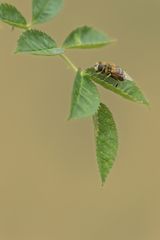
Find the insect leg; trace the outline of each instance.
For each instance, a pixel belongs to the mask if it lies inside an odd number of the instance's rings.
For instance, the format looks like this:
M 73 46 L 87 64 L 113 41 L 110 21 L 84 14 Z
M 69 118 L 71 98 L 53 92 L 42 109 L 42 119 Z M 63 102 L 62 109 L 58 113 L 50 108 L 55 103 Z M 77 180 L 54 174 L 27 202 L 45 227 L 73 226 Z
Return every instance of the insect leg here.
M 96 72 L 97 75 L 103 74 L 103 69 L 102 71 Z
M 115 85 L 113 86 L 118 87 L 119 83 L 119 80 L 115 80 L 117 81 Z
M 106 78 L 109 78 L 111 75 L 111 73 L 107 75 Z

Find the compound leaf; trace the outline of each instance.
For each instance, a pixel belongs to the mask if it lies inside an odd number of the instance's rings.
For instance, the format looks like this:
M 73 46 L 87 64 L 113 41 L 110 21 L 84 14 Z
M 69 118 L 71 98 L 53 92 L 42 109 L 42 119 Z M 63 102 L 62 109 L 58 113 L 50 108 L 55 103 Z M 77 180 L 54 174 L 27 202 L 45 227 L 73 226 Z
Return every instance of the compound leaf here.
M 90 79 L 107 89 L 108 89 L 119 95 L 120 95 L 125 98 L 132 101 L 148 105 L 150 104 L 143 94 L 134 81 L 132 81 L 125 79 L 126 80 L 117 82 L 118 81 L 108 76 L 104 74 L 95 73 L 97 72 L 92 68 L 90 68 L 86 70 L 86 72 Z M 118 86 L 117 84 L 118 83 Z
M 21 13 L 17 10 L 15 6 L 5 3 L 1 3 L 3 4 L 0 4 L 0 20 L 14 27 L 23 28 L 27 28 L 27 24 L 26 20 Z
M 32 3 L 32 23 L 34 24 L 43 23 L 51 19 L 57 15 L 61 9 L 63 5 L 63 0 L 33 0 Z
M 25 53 L 29 53 L 35 55 L 52 56 L 61 54 L 64 52 L 63 49 L 57 48 L 56 42 L 48 35 L 46 33 L 36 30 L 28 30 L 21 34 L 21 35 L 18 41 L 16 52 L 17 54 L 18 52 Z
M 109 172 L 112 167 L 116 157 L 118 148 L 118 138 L 117 133 L 116 126 L 111 113 L 107 107 L 103 104 L 101 103 L 97 112 L 93 117 L 95 129 L 96 145 L 96 153 L 98 165 L 102 182 L 102 184 L 104 183 L 107 176 Z
M 113 40 L 110 39 L 106 34 L 95 29 L 91 27 L 85 26 L 81 27 L 80 27 L 71 32 L 67 38 L 65 40 L 63 44 L 63 48 L 96 48 L 104 46 L 112 42 Z
M 74 83 L 73 88 L 72 94 L 71 107 L 69 119 L 77 119 L 94 115 L 98 108 L 100 102 L 99 97 L 99 95 L 97 89 L 95 85 L 88 77 L 89 76 L 83 76 L 83 73 L 79 70 L 77 73 Z

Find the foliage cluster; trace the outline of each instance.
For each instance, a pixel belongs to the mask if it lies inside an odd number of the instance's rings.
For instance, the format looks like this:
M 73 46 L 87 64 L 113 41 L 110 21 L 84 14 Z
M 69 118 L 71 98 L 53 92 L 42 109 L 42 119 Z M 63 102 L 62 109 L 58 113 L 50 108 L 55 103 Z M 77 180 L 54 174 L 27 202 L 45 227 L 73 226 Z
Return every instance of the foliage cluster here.
M 79 27 L 74 30 L 67 36 L 62 45 L 59 47 L 54 39 L 46 33 L 39 30 L 35 29 L 35 25 L 44 23 L 54 18 L 62 8 L 63 4 L 63 0 L 32 0 L 32 20 L 30 24 L 16 7 L 6 3 L 0 3 L 0 20 L 12 26 L 12 28 L 20 28 L 22 31 L 17 42 L 17 47 L 15 51 L 17 53 L 26 53 L 39 56 L 59 56 L 69 64 L 75 72 L 76 74 L 73 87 L 69 119 L 77 119 L 87 117 L 92 117 L 95 130 L 97 160 L 102 182 L 103 184 L 113 164 L 117 154 L 118 146 L 118 138 L 116 125 L 111 112 L 106 105 L 100 102 L 100 96 L 97 89 L 96 84 L 98 84 L 107 89 L 125 98 L 138 103 L 148 104 L 148 102 L 134 81 L 129 81 L 129 79 L 119 83 L 117 87 L 115 85 L 116 80 L 103 74 L 99 74 L 92 68 L 82 70 L 77 68 L 65 54 L 65 49 L 90 49 L 103 47 L 113 42 L 113 41 L 107 34 L 88 26 Z

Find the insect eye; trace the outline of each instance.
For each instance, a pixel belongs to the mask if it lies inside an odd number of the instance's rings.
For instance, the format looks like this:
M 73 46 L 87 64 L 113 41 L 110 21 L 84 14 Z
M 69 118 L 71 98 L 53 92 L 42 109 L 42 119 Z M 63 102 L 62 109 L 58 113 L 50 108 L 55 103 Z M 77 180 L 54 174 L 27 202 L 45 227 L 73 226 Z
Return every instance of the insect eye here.
M 96 72 L 100 72 L 104 71 L 104 70 L 106 67 L 106 65 L 100 62 L 99 62 L 95 64 L 94 67 L 94 68 Z
M 99 64 L 98 67 L 97 71 L 100 72 L 104 69 L 104 65 L 103 64 Z

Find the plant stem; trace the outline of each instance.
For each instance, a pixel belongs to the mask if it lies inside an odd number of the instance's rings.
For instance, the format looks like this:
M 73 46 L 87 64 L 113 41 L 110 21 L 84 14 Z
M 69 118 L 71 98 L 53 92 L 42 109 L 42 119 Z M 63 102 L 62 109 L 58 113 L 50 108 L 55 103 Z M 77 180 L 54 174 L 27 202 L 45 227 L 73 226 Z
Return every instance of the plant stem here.
M 73 69 L 76 73 L 78 71 L 77 67 L 73 64 L 69 58 L 64 54 L 60 54 L 62 55 L 58 55 Z
M 27 30 L 31 30 L 32 28 L 32 23 L 28 23 L 26 27 Z

